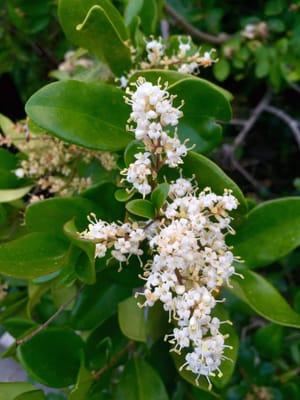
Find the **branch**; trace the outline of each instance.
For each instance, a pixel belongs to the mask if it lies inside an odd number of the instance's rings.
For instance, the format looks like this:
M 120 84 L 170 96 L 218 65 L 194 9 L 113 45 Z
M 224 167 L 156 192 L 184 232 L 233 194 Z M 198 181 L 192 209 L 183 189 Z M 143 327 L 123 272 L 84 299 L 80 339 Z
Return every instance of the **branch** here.
M 233 150 L 235 149 L 243 143 L 245 139 L 249 132 L 255 124 L 258 119 L 263 111 L 265 110 L 269 103 L 271 99 L 271 91 L 269 90 L 263 97 L 261 100 L 254 109 L 248 120 L 247 120 L 243 123 L 243 127 L 239 134 L 236 137 L 233 143 Z
M 93 378 L 96 380 L 98 380 L 106 371 L 115 366 L 122 357 L 128 352 L 134 348 L 134 343 L 133 341 L 129 341 L 127 345 L 118 353 L 110 360 L 111 361 L 99 370 L 93 373 Z
M 276 116 L 288 125 L 294 135 L 295 138 L 297 142 L 299 149 L 300 147 L 300 135 L 299 122 L 293 118 L 285 112 L 273 106 L 267 106 L 264 110 Z
M 42 324 L 37 328 L 24 337 L 15 341 L 17 346 L 25 343 L 32 339 L 32 338 L 45 329 L 65 310 L 79 294 L 83 287 L 82 285 L 78 292 L 59 307 L 58 309 L 47 321 Z
M 221 44 L 228 40 L 231 36 L 225 33 L 222 33 L 217 36 L 204 32 L 201 31 L 189 23 L 184 17 L 177 13 L 175 9 L 171 6 L 169 4 L 165 4 L 164 8 L 167 14 L 172 17 L 175 22 L 184 30 L 190 35 L 195 38 L 213 44 Z

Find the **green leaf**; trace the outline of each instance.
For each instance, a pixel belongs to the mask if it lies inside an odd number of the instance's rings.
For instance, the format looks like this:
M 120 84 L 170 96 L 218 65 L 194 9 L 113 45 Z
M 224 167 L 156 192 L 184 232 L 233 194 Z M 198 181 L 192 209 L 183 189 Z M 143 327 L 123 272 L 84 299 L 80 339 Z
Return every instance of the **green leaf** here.
M 134 191 L 130 192 L 129 192 L 124 189 L 117 189 L 115 193 L 115 199 L 120 202 L 125 202 L 129 200 L 135 193 Z
M 255 332 L 254 339 L 255 344 L 261 354 L 265 357 L 271 359 L 277 358 L 280 354 L 282 349 L 283 343 L 283 330 L 282 326 L 277 325 L 273 324 L 269 324 L 259 329 Z
M 30 233 L 15 240 L 0 245 L 0 273 L 11 277 L 23 279 L 31 279 L 39 277 L 61 269 L 66 264 L 68 245 L 65 241 L 60 240 L 56 237 L 47 233 Z
M 266 202 L 252 209 L 247 216 L 247 218 L 239 227 L 235 236 L 230 237 L 229 243 L 234 246 L 234 252 L 243 259 L 248 267 L 261 267 L 269 264 L 283 257 L 300 245 L 300 197 L 291 197 L 289 198 L 283 198 Z
M 138 16 L 142 8 L 144 1 L 145 0 L 128 0 L 124 11 L 124 17 L 125 23 L 127 26 L 131 24 L 134 18 L 134 17 Z
M 169 398 L 163 383 L 156 371 L 147 363 L 141 359 L 135 358 L 128 362 L 122 375 L 117 387 L 116 398 L 119 400 L 166 400 Z
M 276 15 L 281 13 L 285 7 L 285 2 L 282 0 L 268 0 L 265 7 L 265 15 L 269 16 Z
M 85 367 L 84 361 L 84 357 L 82 354 L 81 364 L 75 387 L 72 390 L 69 396 L 68 400 L 86 400 L 88 397 L 88 392 L 93 382 L 93 377 L 91 372 Z
M 132 140 L 127 146 L 124 153 L 124 160 L 127 167 L 132 163 L 136 161 L 135 155 L 140 152 L 143 152 L 144 146 L 145 145 L 141 142 L 136 140 Z
M 266 279 L 254 272 L 245 268 L 240 271 L 245 279 L 234 277 L 230 279 L 234 287 L 230 290 L 238 297 L 249 305 L 256 313 L 269 320 L 280 325 L 300 328 L 300 315 L 295 312 L 281 295 Z
M 32 120 L 50 133 L 65 141 L 96 150 L 107 150 L 111 151 L 123 149 L 127 145 L 131 139 L 131 135 L 127 134 L 125 126 L 129 115 L 129 108 L 124 102 L 122 90 L 114 86 L 102 83 L 89 83 L 70 80 L 50 84 L 41 89 L 32 96 L 28 101 L 25 108 L 27 113 Z
M 20 199 L 24 196 L 31 190 L 32 186 L 32 185 L 28 186 L 27 186 L 14 189 L 0 189 L 0 203 L 5 203 Z
M 168 183 L 164 183 L 160 184 L 155 188 L 151 194 L 151 201 L 157 210 L 161 210 L 159 209 L 162 207 L 166 200 L 168 196 L 169 192 L 169 187 Z
M 158 9 L 157 0 L 144 0 L 141 8 L 139 14 L 141 20 L 141 24 L 143 29 L 143 32 L 148 36 L 155 33 L 158 21 Z
M 46 398 L 44 392 L 40 390 L 32 390 L 34 391 L 27 392 L 20 395 L 15 398 L 15 400 L 45 400 Z
M 73 219 L 69 221 L 64 225 L 64 231 L 66 235 L 70 240 L 73 244 L 82 250 L 86 256 L 88 262 L 84 262 L 84 258 L 82 256 L 79 260 L 79 264 L 77 268 L 81 268 L 80 272 L 80 276 L 84 282 L 90 284 L 94 283 L 96 278 L 95 265 L 95 244 L 90 241 L 83 239 L 79 236 L 78 231 L 75 224 Z
M 99 280 L 95 285 L 84 288 L 80 294 L 76 302 L 72 312 L 72 325 L 75 330 L 88 330 L 93 329 L 104 322 L 109 318 L 116 313 L 118 304 L 122 300 L 130 295 L 131 289 L 122 286 L 118 284 L 112 283 L 110 279 L 104 278 L 103 273 L 99 276 Z
M 76 225 L 80 231 L 86 227 L 88 222 L 87 217 L 91 212 L 97 213 L 97 215 L 104 216 L 104 213 L 99 206 L 85 198 L 77 197 L 71 198 L 54 198 L 48 199 L 31 204 L 26 210 L 25 217 L 25 223 L 28 230 L 36 232 L 62 233 L 64 224 L 74 218 Z
M 58 11 L 60 21 L 64 30 L 70 41 L 76 42 L 76 40 L 79 40 L 79 36 L 76 30 L 76 26 L 81 23 L 90 9 L 94 6 L 100 6 L 105 11 L 109 18 L 119 35 L 124 41 L 128 39 L 128 34 L 121 15 L 115 6 L 108 0 L 59 0 Z M 85 47 L 83 41 L 82 47 Z
M 147 336 L 145 319 L 145 309 L 139 308 L 137 304 L 138 300 L 133 297 L 128 298 L 119 303 L 118 308 L 118 315 L 119 325 L 122 332 L 125 336 L 135 341 L 146 342 L 147 340 Z
M 18 357 L 22 365 L 33 378 L 41 383 L 51 387 L 60 388 L 66 387 L 75 383 L 80 367 L 80 355 L 83 349 L 84 344 L 80 337 L 75 334 L 72 330 L 60 328 L 49 328 L 37 334 L 33 338 L 18 347 Z
M 23 318 L 17 317 L 13 317 L 5 320 L 3 323 L 4 326 L 6 331 L 15 338 L 19 338 L 25 334 L 27 332 L 37 327 L 37 324 L 31 320 Z
M 224 191 L 224 189 L 228 189 L 232 190 L 233 195 L 237 198 L 240 204 L 238 211 L 242 214 L 246 212 L 247 208 L 247 204 L 245 199 L 240 189 L 217 165 L 207 158 L 201 155 L 194 152 L 189 152 L 184 160 L 183 169 L 184 175 L 192 177 L 194 174 L 200 188 L 210 187 L 216 193 L 221 195 Z
M 31 392 L 36 389 L 32 384 L 25 382 L 0 382 L 0 400 L 15 400 L 17 396 L 21 395 L 22 393 Z
M 13 154 L 9 151 L 3 148 L 0 148 L 0 169 L 8 170 L 9 171 L 13 170 L 17 168 L 18 160 L 14 154 Z
M 81 39 L 85 41 L 84 47 L 86 48 L 108 64 L 113 73 L 118 76 L 123 75 L 130 70 L 131 64 L 130 48 L 123 42 L 111 21 L 103 8 L 99 6 L 95 5 L 89 11 L 85 18 L 76 28 L 78 33 L 82 35 Z
M 118 318 L 120 329 L 125 336 L 135 341 L 146 342 L 149 340 L 155 341 L 161 337 L 167 331 L 167 314 L 158 303 L 147 310 L 138 306 L 138 299 L 131 297 L 119 303 L 118 308 Z
M 87 49 L 109 65 L 113 72 L 120 75 L 129 70 L 131 65 L 130 50 L 124 43 L 128 38 L 128 34 L 121 16 L 117 10 L 109 0 L 60 0 L 58 9 L 59 19 L 68 39 L 75 44 Z
M 155 217 L 155 209 L 152 203 L 148 200 L 138 199 L 134 199 L 136 200 L 132 200 L 126 204 L 126 209 L 131 213 L 135 215 L 149 219 L 154 219 Z
M 230 72 L 230 63 L 224 58 L 222 58 L 222 59 L 215 64 L 214 63 L 213 71 L 215 78 L 222 82 L 223 81 L 229 76 Z

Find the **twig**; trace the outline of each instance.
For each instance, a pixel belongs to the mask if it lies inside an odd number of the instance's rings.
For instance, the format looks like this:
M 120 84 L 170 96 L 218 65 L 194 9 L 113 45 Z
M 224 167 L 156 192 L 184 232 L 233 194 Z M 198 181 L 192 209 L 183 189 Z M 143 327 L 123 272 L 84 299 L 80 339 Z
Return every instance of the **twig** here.
M 106 371 L 115 366 L 118 362 L 123 356 L 124 355 L 132 349 L 134 348 L 134 343 L 133 341 L 129 341 L 127 345 L 118 353 L 112 358 L 108 364 L 107 364 L 99 370 L 94 372 L 93 374 L 93 378 L 96 380 L 98 380 Z
M 299 149 L 300 147 L 300 135 L 299 122 L 293 118 L 285 112 L 273 106 L 269 105 L 265 107 L 265 111 L 271 113 L 276 116 L 287 124 L 291 130 L 297 142 Z
M 269 103 L 271 99 L 271 91 L 269 90 L 263 97 L 261 100 L 254 109 L 248 120 L 244 123 L 243 127 L 239 134 L 236 137 L 233 143 L 233 150 L 234 150 L 243 143 L 245 139 L 249 132 L 255 124 L 258 119 L 263 111 L 265 110 Z
M 230 38 L 230 35 L 226 34 L 227 33 L 222 33 L 217 36 L 204 32 L 201 31 L 189 23 L 184 17 L 177 13 L 175 9 L 171 6 L 169 4 L 165 4 L 164 8 L 165 8 L 166 13 L 184 30 L 193 37 L 197 39 L 205 41 L 209 43 L 216 44 L 221 44 L 223 43 Z
M 249 173 L 246 170 L 238 161 L 233 155 L 231 158 L 231 160 L 232 166 L 251 184 L 255 189 L 260 191 L 264 189 L 263 185 L 262 185 Z
M 37 328 L 24 337 L 15 341 L 17 346 L 26 343 L 43 330 L 47 328 L 62 312 L 66 309 L 79 294 L 84 286 L 81 286 L 81 287 L 77 293 L 60 306 L 56 312 L 45 322 L 42 324 Z
M 300 93 L 300 86 L 295 83 L 290 82 L 289 85 L 290 87 L 298 93 Z

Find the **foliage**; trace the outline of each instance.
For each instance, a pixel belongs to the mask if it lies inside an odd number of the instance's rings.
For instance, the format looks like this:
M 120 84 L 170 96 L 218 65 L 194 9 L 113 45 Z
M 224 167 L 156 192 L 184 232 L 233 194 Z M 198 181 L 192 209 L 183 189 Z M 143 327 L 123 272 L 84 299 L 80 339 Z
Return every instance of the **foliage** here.
M 235 18 L 235 10 L 225 4 L 220 8 L 214 0 L 203 4 L 205 19 L 196 10 L 196 2 L 171 1 L 167 6 L 160 1 L 58 0 L 58 14 L 61 27 L 73 46 L 77 46 L 50 75 L 58 81 L 46 85 L 33 94 L 26 103 L 27 119 L 16 124 L 1 114 L 0 188 L 0 328 L 10 333 L 16 342 L 2 356 L 15 357 L 29 375 L 31 383 L 0 383 L 0 399 L 51 399 L 35 386 L 36 382 L 59 390 L 61 397 L 72 400 L 115 399 L 173 400 L 222 398 L 227 399 L 298 399 L 300 390 L 297 376 L 299 368 L 300 291 L 294 278 L 299 262 L 300 202 L 298 192 L 259 202 L 239 185 L 217 163 L 225 153 L 233 163 L 238 163 L 240 142 L 222 146 L 222 130 L 226 135 L 232 115 L 232 95 L 207 79 L 213 75 L 219 81 L 256 79 L 277 92 L 298 81 L 298 4 L 269 0 L 262 11 L 254 9 L 254 17 Z M 215 291 L 209 291 L 212 301 L 227 298 L 225 303 L 212 308 L 212 317 L 221 321 L 232 321 L 233 325 L 221 324 L 220 333 L 226 344 L 219 374 L 196 374 L 182 367 L 193 342 L 182 352 L 169 351 L 176 342 L 164 337 L 173 330 L 180 319 L 173 310 L 168 323 L 167 303 L 161 298 L 152 308 L 150 293 L 156 284 L 143 287 L 149 276 L 149 258 L 159 255 L 158 246 L 150 243 L 156 238 L 155 229 L 162 231 L 174 222 L 167 214 L 169 206 L 183 196 L 205 199 L 215 195 L 214 206 L 203 207 L 200 217 L 216 228 L 220 221 L 225 224 L 219 232 L 227 238 L 222 249 L 234 253 L 235 276 L 223 278 L 219 272 Z M 43 47 L 52 51 L 49 41 L 61 34 L 48 35 L 55 23 L 53 3 L 9 1 L 1 12 L 8 27 L 4 30 L 0 53 L 8 62 L 3 64 L 3 72 L 9 71 L 16 76 L 23 72 L 11 62 L 11 50 L 20 48 L 28 56 L 27 42 L 32 46 L 37 38 Z M 163 122 L 164 111 L 152 118 L 167 130 L 166 145 L 146 137 L 136 115 L 132 113 L 135 92 L 146 82 L 157 91 L 161 90 L 174 120 Z M 177 21 L 177 11 L 196 24 L 201 32 L 210 30 L 220 45 L 217 56 L 206 43 L 201 49 L 186 35 L 177 36 L 184 24 Z M 165 11 L 178 23 L 169 37 L 155 38 Z M 132 233 L 140 236 L 137 248 L 121 251 L 118 245 L 130 243 Z M 22 94 L 25 99 L 34 89 L 25 83 Z M 179 222 L 188 218 L 183 207 L 176 215 Z M 179 193 L 185 184 L 192 186 L 180 195 L 174 195 L 174 181 Z M 256 109 L 246 135 L 262 111 Z M 203 267 L 198 281 L 206 288 Z M 114 230 L 104 239 L 101 235 L 104 229 Z M 259 188 L 262 201 L 270 193 Z M 178 297 L 184 286 L 179 275 Z M 230 28 L 230 37 L 218 34 Z M 30 60 L 30 72 L 35 69 L 35 60 Z M 262 107 L 270 107 L 268 95 Z M 151 232 L 148 246 L 146 230 Z M 33 83 L 40 87 L 43 80 Z

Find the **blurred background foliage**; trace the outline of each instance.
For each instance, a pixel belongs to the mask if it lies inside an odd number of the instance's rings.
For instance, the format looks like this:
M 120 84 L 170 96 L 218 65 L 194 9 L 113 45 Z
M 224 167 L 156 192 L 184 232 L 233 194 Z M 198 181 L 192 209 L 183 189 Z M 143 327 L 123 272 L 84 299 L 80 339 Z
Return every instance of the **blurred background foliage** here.
M 300 112 L 298 107 L 300 95 L 300 2 L 284 0 L 253 1 L 183 0 L 170 0 L 163 6 L 159 1 L 159 11 L 153 34 L 165 36 L 169 34 L 191 35 L 196 43 L 215 47 L 219 60 L 213 68 L 202 71 L 202 76 L 221 85 L 234 95 L 234 117 L 232 122 L 224 126 L 223 140 L 210 151 L 210 157 L 216 160 L 239 185 L 248 196 L 250 207 L 259 201 L 300 194 Z M 66 40 L 57 20 L 57 2 L 53 0 L 0 0 L 0 112 L 7 115 L 15 121 L 24 116 L 23 103 L 39 88 L 49 81 L 62 77 L 57 73 L 57 66 L 63 61 L 64 55 L 72 46 Z M 236 371 L 223 397 L 229 400 L 263 400 L 280 399 L 298 400 L 300 396 L 300 333 L 292 329 L 269 323 L 256 315 L 245 305 L 237 301 L 227 293 L 229 307 L 234 324 L 241 333 L 241 342 Z M 271 266 L 260 269 L 288 300 L 295 310 L 300 313 L 300 250 L 298 249 Z M 150 360 L 160 373 L 168 389 L 172 388 L 173 400 L 186 399 L 211 399 L 213 395 L 196 390 L 192 393 L 186 390 L 184 382 L 174 387 L 174 371 L 171 362 L 165 364 L 169 369 L 161 369 L 159 343 L 156 358 Z M 46 296 L 35 312 L 37 320 L 45 320 L 56 310 L 53 304 Z M 127 0 L 114 1 L 121 11 L 128 7 Z M 49 399 L 62 399 L 63 395 L 49 395 Z M 61 319 L 68 317 L 68 311 L 62 314 Z M 8 331 L 14 327 L 5 326 Z

